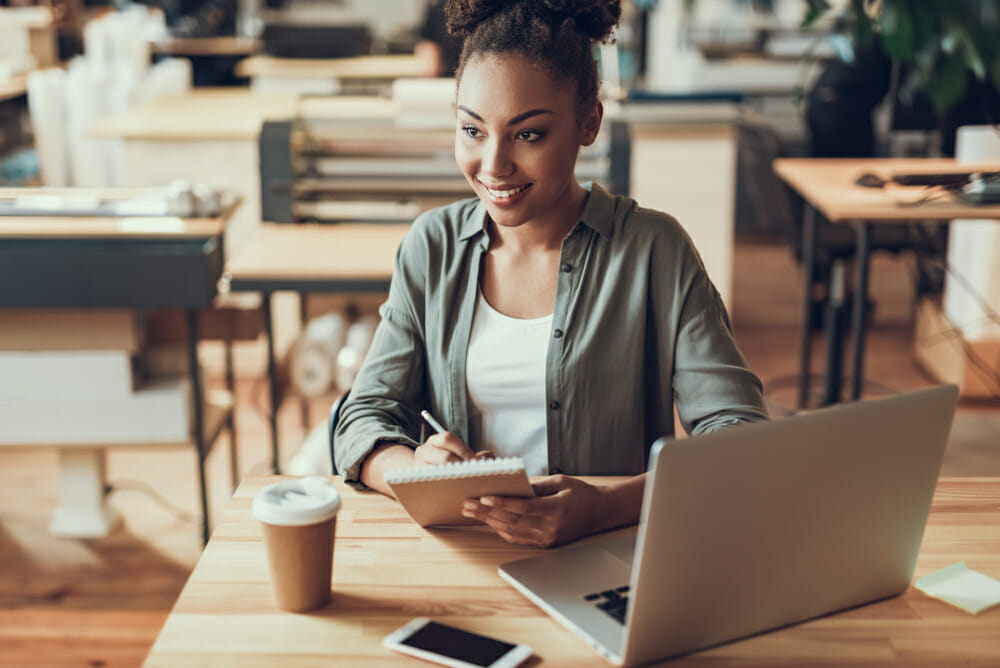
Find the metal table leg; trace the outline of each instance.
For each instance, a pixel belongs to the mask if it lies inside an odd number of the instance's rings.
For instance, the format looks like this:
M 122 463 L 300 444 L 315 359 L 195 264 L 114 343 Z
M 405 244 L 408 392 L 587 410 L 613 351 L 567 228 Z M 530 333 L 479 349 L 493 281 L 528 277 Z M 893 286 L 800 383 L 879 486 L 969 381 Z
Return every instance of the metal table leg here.
M 809 397 L 811 354 L 811 336 L 812 278 L 814 271 L 816 244 L 816 213 L 812 206 L 806 203 L 803 210 L 802 253 L 803 281 L 802 314 L 803 320 L 801 329 L 800 350 L 799 409 L 807 408 Z
M 842 394 L 844 337 L 841 317 L 844 309 L 846 290 L 845 284 L 846 280 L 843 260 L 838 259 L 832 263 L 829 285 L 830 289 L 824 313 L 824 329 L 827 348 L 824 389 L 821 405 L 826 406 L 840 402 Z
M 207 496 L 205 465 L 207 450 L 203 420 L 203 397 L 197 348 L 198 338 L 197 309 L 187 309 L 188 358 L 191 387 L 191 395 L 193 434 L 197 450 L 200 496 L 202 511 L 202 532 L 203 544 L 207 545 L 210 533 L 210 517 Z
M 307 303 L 308 293 L 301 291 L 299 293 L 299 300 L 300 332 L 304 332 L 308 322 L 308 307 Z M 308 433 L 311 425 L 310 420 L 310 411 L 309 400 L 303 396 L 299 398 L 302 418 L 302 425 L 305 432 Z
M 235 421 L 236 395 L 232 348 L 232 338 L 226 338 L 224 343 L 225 363 L 225 378 L 226 386 L 231 398 L 232 405 L 227 422 L 227 427 L 230 439 L 230 468 L 232 488 L 234 492 L 240 480 L 238 458 L 237 435 Z
M 857 277 L 852 314 L 853 350 L 851 391 L 851 399 L 856 400 L 860 399 L 863 382 L 863 375 L 866 329 L 866 312 L 869 276 L 870 252 L 870 223 L 858 221 L 855 225 L 857 233 Z
M 278 429 L 277 424 L 278 412 L 280 405 L 280 390 L 277 375 L 273 335 L 272 306 L 273 292 L 265 292 L 262 296 L 262 302 L 267 348 L 268 372 L 271 410 L 270 421 L 272 448 L 272 462 L 271 467 L 274 474 L 280 474 Z

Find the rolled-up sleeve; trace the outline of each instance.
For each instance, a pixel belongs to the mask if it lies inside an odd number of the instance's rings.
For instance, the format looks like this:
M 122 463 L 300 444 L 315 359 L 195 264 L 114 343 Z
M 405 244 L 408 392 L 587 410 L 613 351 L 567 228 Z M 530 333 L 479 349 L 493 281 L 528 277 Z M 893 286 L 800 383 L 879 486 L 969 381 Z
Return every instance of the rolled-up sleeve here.
M 426 356 L 422 333 L 424 278 L 427 253 L 426 243 L 419 233 L 420 227 L 416 222 L 398 248 L 388 299 L 380 308 L 381 319 L 368 352 L 341 411 L 334 435 L 333 453 L 336 470 L 348 481 L 358 481 L 362 462 L 377 444 L 385 441 L 398 442 L 414 448 L 419 444 L 419 407 L 425 405 L 426 385 L 425 376 Z

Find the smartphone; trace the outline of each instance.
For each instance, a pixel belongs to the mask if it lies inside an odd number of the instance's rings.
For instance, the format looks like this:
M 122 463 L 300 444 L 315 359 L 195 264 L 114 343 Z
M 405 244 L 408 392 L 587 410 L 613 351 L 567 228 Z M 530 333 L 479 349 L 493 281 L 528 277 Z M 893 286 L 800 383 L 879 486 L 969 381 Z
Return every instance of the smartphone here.
M 436 622 L 426 618 L 417 618 L 384 638 L 383 645 L 391 650 L 454 668 L 514 668 L 531 656 L 532 650 L 529 646 L 521 644 L 517 645 Z

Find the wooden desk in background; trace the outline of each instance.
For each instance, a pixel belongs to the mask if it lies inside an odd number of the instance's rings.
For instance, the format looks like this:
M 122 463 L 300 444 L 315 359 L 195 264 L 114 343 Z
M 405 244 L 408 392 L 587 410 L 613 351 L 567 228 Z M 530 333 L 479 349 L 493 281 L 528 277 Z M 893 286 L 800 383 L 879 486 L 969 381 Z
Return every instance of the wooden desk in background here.
M 416 660 L 393 654 L 381 646 L 382 637 L 416 616 L 426 616 L 470 630 L 533 646 L 541 665 L 607 667 L 607 661 L 499 578 L 497 567 L 504 562 L 537 554 L 537 549 L 507 544 L 488 530 L 478 528 L 425 530 L 413 523 L 395 501 L 373 492 L 359 492 L 335 480 L 344 502 L 337 522 L 334 564 L 334 599 L 328 606 L 312 614 L 283 613 L 274 608 L 259 524 L 251 514 L 252 497 L 273 478 L 248 478 L 242 482 L 145 661 L 144 668 L 238 666 L 245 668 L 316 666 L 421 665 Z M 956 666 L 995 666 L 1000 664 L 1000 607 L 972 616 L 911 588 L 900 596 L 691 655 L 663 664 L 670 666 L 724 665 L 739 668 L 785 666 L 913 666 L 949 668 Z M 963 559 L 974 570 L 1000 576 L 1000 478 L 941 479 L 933 503 L 914 577 L 918 578 Z
M 272 315 L 272 298 L 277 291 L 374 293 L 387 292 L 394 268 L 396 249 L 409 228 L 409 224 L 347 224 L 325 225 L 263 224 L 240 253 L 226 267 L 231 291 L 253 291 L 262 293 L 266 336 L 271 406 L 270 422 L 272 445 L 272 471 L 280 473 L 277 414 L 280 403 L 280 390 L 277 377 Z
M 26 95 L 27 91 L 27 74 L 17 74 L 0 83 L 0 102 L 20 97 Z
M 342 58 L 319 59 L 279 58 L 263 55 L 253 56 L 240 62 L 236 69 L 237 76 L 251 78 L 251 87 L 258 90 L 274 90 L 332 94 L 344 92 L 351 88 L 375 84 L 378 88 L 387 88 L 394 79 L 419 77 L 417 58 L 411 54 L 396 55 L 373 55 Z
M 179 441 L 154 441 L 156 447 L 194 447 L 197 455 L 204 542 L 209 538 L 209 519 L 205 480 L 205 459 L 221 428 L 231 427 L 232 396 L 212 395 L 209 401 L 202 387 L 197 354 L 199 310 L 213 306 L 223 268 L 222 242 L 226 225 L 239 205 L 237 198 L 215 219 L 184 219 L 168 216 L 133 217 L 50 215 L 20 215 L 5 205 L 0 221 L 0 318 L 11 318 L 9 324 L 29 331 L 35 314 L 60 309 L 107 309 L 140 310 L 150 308 L 183 309 L 186 313 L 186 361 L 190 384 L 190 437 Z M 62 457 L 61 507 L 74 521 L 60 522 L 61 534 L 86 530 L 91 537 L 111 528 L 113 514 L 105 505 L 104 452 L 107 447 L 150 448 L 148 439 L 109 443 L 87 434 L 85 425 L 72 443 L 24 444 L 0 437 L 0 448 L 55 446 Z M 0 188 L 0 204 L 35 199 L 47 201 L 64 197 L 64 206 L 72 206 L 73 198 L 100 200 L 163 200 L 166 189 Z M 16 344 L 0 341 L 0 350 Z M 73 332 L 74 337 L 85 338 L 86 332 Z M 231 438 L 232 458 L 235 463 L 235 444 Z M 72 526 L 89 522 L 88 529 Z
M 227 258 L 235 257 L 263 220 L 259 139 L 264 120 L 286 120 L 299 117 L 332 119 L 330 124 L 344 126 L 343 136 L 364 136 L 364 125 L 374 119 L 390 123 L 396 112 L 392 101 L 378 98 L 341 97 L 300 99 L 291 93 L 267 94 L 232 88 L 197 88 L 183 95 L 163 98 L 135 106 L 100 122 L 89 130 L 93 137 L 122 140 L 121 156 L 124 186 L 146 187 L 159 186 L 181 179 L 242 195 L 243 203 L 228 226 L 225 241 Z
M 982 165 L 960 163 L 950 159 L 803 159 L 787 158 L 773 161 L 774 172 L 805 199 L 802 240 L 803 270 L 803 324 L 801 330 L 799 405 L 805 407 L 808 399 L 811 335 L 809 316 L 812 298 L 811 281 L 816 250 L 816 210 L 834 224 L 853 224 L 857 233 L 857 273 L 852 312 L 852 329 L 853 335 L 851 400 L 860 398 L 863 379 L 866 323 L 865 312 L 868 291 L 871 227 L 878 224 L 923 221 L 947 223 L 954 219 L 1000 219 L 1000 205 L 976 206 L 966 204 L 949 195 L 936 196 L 921 204 L 913 204 L 931 192 L 921 187 L 888 186 L 884 189 L 863 187 L 854 182 L 864 173 L 875 174 L 888 181 L 894 173 L 945 173 L 1000 170 L 997 163 Z M 827 374 L 835 373 L 839 376 L 839 369 L 827 369 Z
M 151 43 L 151 51 L 155 54 L 186 56 L 250 56 L 261 49 L 261 40 L 255 38 L 231 36 L 215 36 L 213 37 L 187 38 L 173 38 Z

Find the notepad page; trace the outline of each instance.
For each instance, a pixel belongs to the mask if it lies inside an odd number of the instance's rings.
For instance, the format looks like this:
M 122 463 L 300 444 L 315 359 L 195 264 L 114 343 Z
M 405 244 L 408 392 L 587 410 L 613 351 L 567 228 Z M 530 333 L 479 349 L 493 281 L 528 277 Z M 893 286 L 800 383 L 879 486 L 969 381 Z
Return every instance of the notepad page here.
M 385 478 L 387 482 L 407 482 L 479 476 L 525 471 L 525 463 L 521 457 L 507 457 L 506 458 L 470 460 L 459 462 L 450 462 L 439 465 L 428 465 L 400 468 L 386 473 Z

